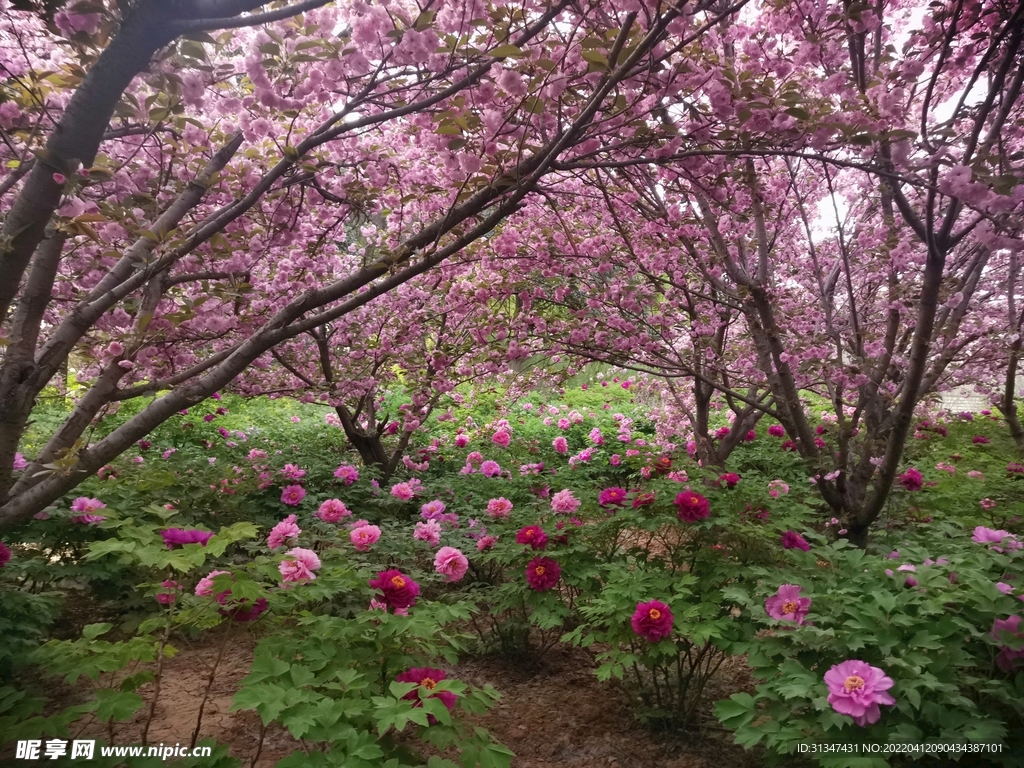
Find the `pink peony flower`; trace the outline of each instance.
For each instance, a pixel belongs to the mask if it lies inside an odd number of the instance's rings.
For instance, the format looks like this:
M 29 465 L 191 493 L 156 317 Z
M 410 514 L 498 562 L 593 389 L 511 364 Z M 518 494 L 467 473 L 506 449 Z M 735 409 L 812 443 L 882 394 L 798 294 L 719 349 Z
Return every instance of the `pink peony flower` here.
M 424 541 L 433 546 L 437 546 L 440 542 L 441 535 L 442 531 L 440 522 L 434 519 L 431 519 L 424 522 L 416 522 L 413 536 L 414 540 Z
M 919 491 L 923 486 L 923 477 L 918 469 L 911 467 L 906 470 L 903 474 L 898 477 L 898 483 L 908 491 Z
M 548 538 L 540 526 L 534 525 L 521 528 L 517 533 L 516 538 L 517 543 L 527 545 L 536 550 L 541 550 L 546 548 Z
M 513 503 L 504 497 L 494 498 L 489 500 L 487 506 L 487 514 L 494 518 L 503 519 L 508 517 L 513 508 Z
M 792 530 L 788 530 L 781 535 L 780 542 L 783 548 L 790 549 L 799 549 L 806 551 L 810 551 L 810 545 L 802 535 Z
M 403 574 L 398 569 L 390 569 L 378 573 L 376 577 L 368 582 L 371 588 L 381 590 L 383 601 L 390 607 L 397 611 L 409 608 L 414 605 L 420 590 L 419 585 L 410 577 Z
M 568 443 L 565 437 L 559 436 L 552 441 L 552 445 L 555 451 L 560 454 L 568 453 Z
M 392 486 L 390 493 L 395 498 L 405 501 L 411 500 L 415 495 L 415 491 L 411 485 L 405 481 Z
M 483 460 L 483 455 L 477 451 L 473 451 L 468 454 L 466 458 L 466 463 L 475 466 L 479 465 Z
M 677 509 L 677 515 L 680 520 L 692 523 L 708 517 L 710 513 L 710 504 L 707 498 L 691 490 L 684 490 L 678 494 L 673 502 Z
M 477 540 L 477 547 L 478 551 L 482 552 L 493 548 L 498 539 L 496 536 L 486 535 Z
M 622 462 L 622 457 L 618 454 L 613 454 L 610 458 L 610 464 L 613 466 L 620 466 Z
M 296 480 L 300 479 L 306 475 L 306 471 L 293 464 L 288 463 L 284 465 L 280 473 L 283 476 L 288 479 L 292 479 Z
M 980 500 L 979 503 L 983 510 L 988 511 L 993 509 L 998 505 L 995 501 L 987 497 Z
M 604 506 L 622 506 L 625 501 L 627 494 L 626 490 L 620 487 L 610 487 L 602 490 L 599 495 L 599 505 Z
M 634 632 L 650 642 L 657 642 L 669 637 L 672 632 L 674 618 L 669 607 L 660 601 L 654 600 L 644 603 L 638 601 L 636 609 L 631 618 L 631 624 Z
M 500 465 L 496 462 L 492 460 L 482 461 L 480 468 L 481 473 L 488 477 L 494 477 L 500 475 L 501 471 Z
M 316 514 L 316 516 L 325 522 L 332 523 L 336 523 L 346 517 L 350 517 L 352 513 L 340 499 L 328 499 L 321 504 Z
M 287 517 L 274 526 L 269 535 L 267 543 L 269 548 L 274 549 L 287 543 L 296 541 L 301 533 L 301 531 L 296 522 L 296 515 L 292 514 Z
M 787 483 L 779 479 L 769 481 L 768 488 L 769 495 L 773 498 L 777 498 L 781 495 L 787 495 L 790 489 Z
M 213 593 L 213 584 L 216 577 L 222 575 L 230 575 L 230 571 L 218 570 L 213 570 L 199 581 L 196 586 L 194 592 L 195 596 L 211 596 Z M 225 591 L 220 594 L 226 597 L 231 591 Z
M 98 499 L 85 497 L 77 497 L 72 503 L 70 509 L 76 512 L 90 514 L 98 510 L 106 507 L 106 505 Z
M 414 701 L 414 707 L 421 707 L 423 698 L 438 698 L 450 712 L 454 707 L 458 695 L 450 691 L 438 691 L 434 694 L 438 682 L 446 679 L 446 673 L 440 669 L 426 668 L 413 668 L 396 676 L 396 681 L 403 683 L 415 683 L 419 686 L 403 696 L 402 699 Z M 428 723 L 432 725 L 438 722 L 433 715 L 428 715 Z
M 322 567 L 319 558 L 312 550 L 296 547 L 287 552 L 285 558 L 279 565 L 279 569 L 283 582 L 303 582 L 317 579 L 313 572 Z
M 526 579 L 530 587 L 537 591 L 543 591 L 555 587 L 560 577 L 560 568 L 557 562 L 550 558 L 542 557 L 535 557 L 527 566 L 525 571 Z
M 581 502 L 574 497 L 570 489 L 564 489 L 556 493 L 551 498 L 551 507 L 554 512 L 565 514 L 575 512 L 579 507 Z
M 990 549 L 1001 553 L 1004 551 L 1003 547 L 1011 551 L 1024 548 L 1024 543 L 1019 542 L 1014 534 L 1004 530 L 998 530 L 992 529 L 982 526 L 978 526 L 973 530 L 972 542 L 995 545 L 997 544 L 1002 546 L 990 546 Z
M 510 440 L 510 434 L 504 430 L 499 430 L 493 434 L 491 439 L 492 443 L 496 444 L 502 447 L 508 447 Z
M 173 580 L 165 580 L 160 584 L 164 591 L 157 592 L 155 598 L 160 604 L 167 605 L 173 604 L 177 598 L 177 592 L 181 590 L 181 585 Z
M 455 439 L 455 443 L 456 447 L 461 448 L 465 447 L 469 443 L 469 439 L 467 435 L 463 434 L 458 434 Z
M 359 473 L 357 468 L 351 465 L 340 465 L 334 472 L 334 477 L 340 479 L 346 485 L 351 485 L 359 479 Z
M 13 469 L 17 471 L 23 470 L 28 467 L 28 462 L 21 452 L 16 452 L 13 462 Z
M 350 533 L 350 541 L 358 551 L 364 552 L 369 550 L 379 539 L 381 535 L 381 531 L 379 527 L 375 525 L 366 524 L 355 528 Z
M 98 524 L 106 520 L 105 516 L 94 515 L 90 514 L 83 514 L 71 518 L 71 522 L 75 524 L 87 525 L 90 524 Z
M 214 535 L 212 532 L 195 529 L 188 529 L 172 528 L 161 531 L 161 535 L 168 549 L 172 549 L 176 546 L 183 546 L 187 544 L 198 543 L 205 547 L 210 538 Z
M 775 619 L 794 622 L 799 625 L 804 623 L 804 619 L 808 612 L 811 605 L 811 599 L 798 596 L 803 589 L 799 586 L 788 584 L 783 584 L 778 589 L 776 594 L 768 598 L 765 603 L 765 608 L 769 616 Z
M 859 660 L 847 660 L 831 668 L 823 677 L 829 689 L 828 701 L 836 712 L 852 717 L 858 726 L 864 726 L 878 722 L 880 715 L 879 704 L 893 705 L 897 702 L 887 691 L 894 685 L 894 681 L 885 675 L 884 671 Z
M 1024 660 L 1024 648 L 1014 649 L 1009 647 L 1004 643 L 1024 640 L 1024 631 L 1021 627 L 1021 616 L 1016 615 L 1003 619 L 995 619 L 990 635 L 997 643 L 1002 643 L 1000 651 L 996 658 L 997 665 L 1003 672 L 1011 672 L 1018 662 Z
M 446 546 L 438 550 L 434 559 L 434 567 L 436 572 L 447 577 L 447 582 L 456 582 L 461 580 L 469 569 L 469 562 L 465 555 L 457 548 Z
M 306 494 L 306 490 L 300 485 L 289 485 L 283 489 L 281 497 L 281 502 L 289 506 L 298 506 Z
M 446 506 L 441 500 L 433 500 L 422 505 L 421 510 L 421 516 L 425 519 L 435 519 L 445 512 Z
M 570 429 L 571 423 L 569 419 L 563 417 L 558 420 L 557 424 L 559 429 L 563 430 Z

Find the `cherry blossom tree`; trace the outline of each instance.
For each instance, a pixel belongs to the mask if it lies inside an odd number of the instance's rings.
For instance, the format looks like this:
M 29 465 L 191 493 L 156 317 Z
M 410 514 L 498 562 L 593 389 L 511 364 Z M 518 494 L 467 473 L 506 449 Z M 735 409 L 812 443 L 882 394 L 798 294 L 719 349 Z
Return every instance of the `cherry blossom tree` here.
M 716 2 L 634 4 L 617 11 L 603 3 L 454 3 L 438 9 L 408 3 L 333 5 L 309 1 L 262 11 L 255 1 L 195 0 L 172 4 L 147 1 L 73 6 L 54 17 L 52 30 L 33 14 L 3 7 L 5 108 L 2 116 L 7 166 L 0 277 L 5 343 L 0 379 L 0 467 L 10 468 L 35 399 L 74 356 L 89 387 L 66 420 L 24 470 L 0 469 L 0 527 L 12 526 L 62 495 L 170 416 L 222 388 L 280 344 L 325 327 L 425 274 L 487 235 L 518 210 L 563 159 L 582 147 L 611 146 L 625 126 L 649 125 L 660 98 L 685 68 L 686 53 L 714 26 L 743 7 Z M 92 446 L 84 438 L 88 426 L 110 405 L 137 397 L 154 397 L 139 413 Z M 386 223 L 363 247 L 352 248 L 339 232 L 370 215 Z M 647 128 L 630 146 L 654 146 L 658 137 Z

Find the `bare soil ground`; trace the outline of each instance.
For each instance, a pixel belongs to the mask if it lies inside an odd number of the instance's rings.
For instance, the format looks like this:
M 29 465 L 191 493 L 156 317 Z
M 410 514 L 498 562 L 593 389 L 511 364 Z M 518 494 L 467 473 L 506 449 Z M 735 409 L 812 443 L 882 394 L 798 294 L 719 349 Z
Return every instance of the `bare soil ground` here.
M 681 734 L 656 733 L 635 722 L 625 694 L 614 685 L 596 681 L 591 655 L 582 650 L 556 645 L 536 668 L 525 670 L 498 658 L 470 658 L 450 671 L 453 676 L 479 686 L 488 682 L 504 694 L 492 711 L 473 719 L 516 753 L 514 768 L 759 768 L 760 759 L 733 745 L 731 734 L 716 726 L 708 705 L 705 721 L 709 724 Z M 302 745 L 277 725 L 269 727 L 254 765 L 262 725 L 254 712 L 231 712 L 232 698 L 249 667 L 256 638 L 241 636 L 226 648 L 204 709 L 200 737 L 230 745 L 231 753 L 255 768 L 269 768 Z M 194 731 L 204 688 L 220 647 L 216 631 L 195 646 L 178 639 L 179 655 L 165 662 L 162 689 L 149 731 L 148 744 L 188 744 Z M 708 702 L 751 686 L 742 660 L 729 660 L 712 682 Z M 152 684 L 139 689 L 147 704 L 131 721 L 114 726 L 113 742 L 124 745 L 139 744 L 152 695 Z M 106 725 L 87 716 L 76 727 L 80 736 L 111 738 Z M 83 699 L 87 690 L 64 690 L 64 705 Z

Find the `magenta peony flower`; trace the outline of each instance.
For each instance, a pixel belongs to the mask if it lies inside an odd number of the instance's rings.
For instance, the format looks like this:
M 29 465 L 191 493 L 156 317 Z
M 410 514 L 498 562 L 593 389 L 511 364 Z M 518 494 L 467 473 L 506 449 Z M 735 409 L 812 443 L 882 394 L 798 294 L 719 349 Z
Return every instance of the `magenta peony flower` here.
M 326 522 L 331 523 L 337 523 L 343 518 L 352 516 L 352 513 L 340 499 L 328 499 L 321 504 L 315 516 Z
M 773 424 L 768 429 L 768 434 L 774 437 L 781 437 L 785 435 L 785 430 L 783 426 L 778 424 Z
M 559 436 L 552 441 L 552 445 L 554 449 L 557 453 L 563 454 L 568 452 L 568 443 L 565 437 Z
M 604 506 L 614 505 L 615 506 L 622 506 L 627 496 L 627 491 L 620 487 L 610 487 L 602 490 L 599 495 L 599 505 Z
M 501 471 L 500 465 L 496 462 L 492 460 L 482 461 L 480 468 L 481 473 L 488 477 L 494 477 L 500 475 Z
M 908 491 L 919 491 L 923 486 L 923 477 L 918 469 L 911 467 L 906 470 L 903 474 L 898 477 L 898 483 Z
M 503 497 L 495 498 L 489 500 L 487 506 L 487 512 L 491 517 L 503 519 L 508 517 L 513 508 L 513 504 L 507 499 Z
M 279 569 L 283 582 L 303 582 L 317 579 L 313 572 L 322 567 L 319 558 L 312 550 L 296 547 L 287 552 L 284 559 L 279 565 Z
M 1021 616 L 1015 615 L 1004 619 L 995 619 L 990 635 L 995 641 L 1001 643 L 1024 640 L 1024 631 L 1021 627 Z M 1011 672 L 1018 662 L 1024 661 L 1024 648 L 1014 649 L 1003 644 L 996 658 L 996 663 L 1003 672 Z
M 384 602 L 390 607 L 396 610 L 403 610 L 413 606 L 420 591 L 419 585 L 410 577 L 403 574 L 398 569 L 390 569 L 378 573 L 376 577 L 369 581 L 369 586 L 382 592 Z
M 2 542 L 0 542 L 0 568 L 5 567 L 7 563 L 11 560 L 12 554 L 10 549 Z
M 255 620 L 268 608 L 268 600 L 262 597 L 251 603 L 248 598 L 244 598 L 238 601 L 229 607 L 220 609 L 219 613 L 224 616 L 238 622 L 250 622 Z
M 851 716 L 860 727 L 878 722 L 880 715 L 879 704 L 893 705 L 897 702 L 887 691 L 894 685 L 894 681 L 885 675 L 884 671 L 859 660 L 847 660 L 831 668 L 823 677 L 829 689 L 828 700 L 834 710 L 842 714 Z
M 306 494 L 306 490 L 300 485 L 289 485 L 284 488 L 281 497 L 281 502 L 289 506 L 298 506 Z
M 790 549 L 799 549 L 806 551 L 810 551 L 810 545 L 802 535 L 792 530 L 788 530 L 781 535 L 780 542 L 783 548 Z
M 540 550 L 545 549 L 548 539 L 542 528 L 536 525 L 524 527 L 517 532 L 516 539 L 517 543 L 521 544 L 528 545 L 535 550 Z
M 575 512 L 582 503 L 574 497 L 570 489 L 564 489 L 551 496 L 551 507 L 554 512 L 563 514 Z
M 462 448 L 469 444 L 469 439 L 467 435 L 463 434 L 458 434 L 455 439 L 455 443 L 456 447 Z
M 419 687 L 404 695 L 402 699 L 414 701 L 416 707 L 422 706 L 422 698 L 438 698 L 450 712 L 453 709 L 458 695 L 450 691 L 438 691 L 434 693 L 423 694 L 422 691 L 433 692 L 436 688 L 437 682 L 446 679 L 446 674 L 443 670 L 430 668 L 413 668 L 396 676 L 395 681 L 405 683 L 416 683 Z M 433 715 L 428 715 L 428 723 L 432 725 L 438 722 Z
M 205 547 L 210 538 L 214 535 L 212 532 L 195 529 L 187 529 L 174 528 L 161 531 L 161 535 L 168 549 L 172 549 L 176 546 L 182 546 L 189 544 L 198 543 Z
M 381 531 L 379 527 L 375 525 L 366 524 L 350 530 L 350 541 L 358 551 L 364 552 L 369 550 L 379 539 L 381 535 Z
M 510 440 L 510 434 L 504 430 L 499 430 L 493 434 L 491 439 L 492 443 L 496 444 L 502 447 L 508 447 Z
M 708 517 L 710 513 L 710 505 L 708 499 L 701 495 L 691 490 L 684 490 L 677 495 L 673 503 L 677 508 L 677 514 L 679 519 L 683 521 L 692 523 Z
M 557 562 L 550 558 L 542 557 L 535 557 L 526 567 L 525 574 L 529 586 L 536 591 L 543 591 L 555 587 L 560 577 L 560 568 Z
M 672 632 L 674 618 L 669 607 L 660 601 L 655 600 L 645 603 L 639 602 L 631 619 L 631 624 L 634 631 L 649 642 L 658 642 L 670 636 Z
M 438 520 L 433 519 L 423 522 L 416 522 L 413 536 L 414 540 L 424 541 L 433 546 L 440 544 L 441 532 L 441 524 Z
M 804 619 L 808 612 L 811 605 L 811 599 L 798 596 L 803 589 L 799 586 L 788 584 L 783 584 L 778 589 L 776 594 L 768 598 L 765 603 L 765 609 L 769 616 L 777 620 L 790 621 L 800 624 L 804 624 Z
M 340 479 L 346 485 L 351 485 L 359 479 L 359 473 L 357 468 L 351 465 L 340 465 L 334 472 L 334 477 Z
M 296 522 L 296 515 L 292 514 L 287 517 L 274 526 L 269 535 L 267 542 L 269 548 L 274 549 L 290 541 L 294 542 L 302 532 Z
M 403 482 L 392 486 L 390 493 L 395 498 L 405 501 L 411 500 L 415 495 L 415 491 L 409 483 Z
M 718 479 L 719 484 L 725 483 L 726 488 L 730 489 L 735 488 L 741 478 L 737 473 L 722 473 Z
M 990 442 L 989 438 L 981 435 L 977 435 L 972 438 L 972 444 L 989 444 Z
M 469 562 L 465 555 L 457 548 L 446 546 L 438 550 L 434 559 L 434 567 L 436 572 L 447 577 L 447 581 L 452 582 L 460 581 L 465 575 L 469 567 Z

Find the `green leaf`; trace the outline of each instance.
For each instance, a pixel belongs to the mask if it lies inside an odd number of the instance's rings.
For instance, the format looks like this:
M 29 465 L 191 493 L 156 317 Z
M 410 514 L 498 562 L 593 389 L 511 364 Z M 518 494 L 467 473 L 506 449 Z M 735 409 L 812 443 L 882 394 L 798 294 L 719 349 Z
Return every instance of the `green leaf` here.
M 488 52 L 489 55 L 496 58 L 521 57 L 526 55 L 526 52 L 514 45 L 508 44 L 497 47 Z
M 113 624 L 109 623 L 98 623 L 94 624 L 90 624 L 83 627 L 82 632 L 83 637 L 88 640 L 94 640 L 98 637 L 106 633 L 112 629 Z

